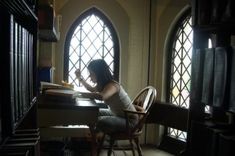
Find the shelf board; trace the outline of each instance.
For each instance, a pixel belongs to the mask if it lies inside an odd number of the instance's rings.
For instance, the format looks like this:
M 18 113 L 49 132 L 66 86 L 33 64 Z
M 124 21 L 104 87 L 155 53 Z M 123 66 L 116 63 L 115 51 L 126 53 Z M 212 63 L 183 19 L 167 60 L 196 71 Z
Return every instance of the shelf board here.
M 194 25 L 193 28 L 195 31 L 201 32 L 199 31 L 204 32 L 209 32 L 213 33 L 224 32 L 229 32 L 231 34 L 235 34 L 235 23 L 232 24 L 228 23 L 224 23 L 222 24 L 218 24 L 202 25 Z
M 41 41 L 50 42 L 57 42 L 59 39 L 59 33 L 54 29 L 56 28 L 51 28 L 53 29 L 39 29 L 38 34 L 39 32 L 39 38 Z
M 33 11 L 26 3 L 24 0 L 21 1 L 17 0 L 1 0 L 0 3 L 0 5 L 8 9 L 11 13 L 20 17 L 24 17 L 35 20 L 36 21 L 38 20 L 36 15 Z

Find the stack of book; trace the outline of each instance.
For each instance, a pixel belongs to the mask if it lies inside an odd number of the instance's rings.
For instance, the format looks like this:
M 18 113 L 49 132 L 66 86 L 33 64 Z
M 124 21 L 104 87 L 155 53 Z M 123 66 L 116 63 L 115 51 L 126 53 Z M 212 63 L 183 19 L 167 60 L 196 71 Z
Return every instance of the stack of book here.
M 73 90 L 70 86 L 66 86 L 58 84 L 51 83 L 45 82 L 41 82 L 41 95 L 48 100 L 58 101 L 65 102 L 76 102 L 76 97 L 79 97 L 80 95 L 81 94 L 77 91 Z

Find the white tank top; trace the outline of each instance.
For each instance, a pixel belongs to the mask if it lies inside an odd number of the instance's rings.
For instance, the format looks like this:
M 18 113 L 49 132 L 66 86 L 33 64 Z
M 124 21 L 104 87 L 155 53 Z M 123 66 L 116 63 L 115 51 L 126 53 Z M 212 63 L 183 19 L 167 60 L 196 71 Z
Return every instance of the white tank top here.
M 113 113 L 113 114 L 117 116 L 124 117 L 124 114 L 123 109 L 127 109 L 133 111 L 135 111 L 135 107 L 131 104 L 131 100 L 127 93 L 126 92 L 123 88 L 121 85 L 119 91 L 112 96 L 108 99 L 104 101 L 105 103 L 109 105 L 110 109 Z

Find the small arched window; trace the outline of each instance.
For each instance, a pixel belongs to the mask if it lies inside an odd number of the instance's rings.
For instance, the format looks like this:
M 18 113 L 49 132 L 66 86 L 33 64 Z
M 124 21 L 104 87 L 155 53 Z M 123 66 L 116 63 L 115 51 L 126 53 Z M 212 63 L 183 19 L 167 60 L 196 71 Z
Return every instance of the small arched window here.
M 77 81 L 74 73 L 76 69 L 80 69 L 83 76 L 86 81 L 89 77 L 89 75 L 86 68 L 90 61 L 97 59 L 104 59 L 109 66 L 111 71 L 115 78 L 118 82 L 119 72 L 119 44 L 116 32 L 115 32 L 114 28 L 108 18 L 99 10 L 95 8 L 91 8 L 79 16 L 77 20 L 73 24 L 70 28 L 66 38 L 64 58 L 64 79 L 70 83 L 74 84 L 75 88 L 79 87 L 82 85 Z

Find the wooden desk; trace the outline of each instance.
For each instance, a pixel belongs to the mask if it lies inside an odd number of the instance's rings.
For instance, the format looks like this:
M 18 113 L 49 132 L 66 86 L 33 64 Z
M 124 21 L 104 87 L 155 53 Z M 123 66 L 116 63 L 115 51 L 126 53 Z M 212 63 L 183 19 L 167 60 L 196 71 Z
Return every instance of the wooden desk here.
M 93 130 L 95 124 L 98 118 L 98 112 L 99 108 L 96 104 L 95 101 L 87 99 L 79 98 L 76 99 L 76 102 L 68 102 L 64 101 L 62 102 L 58 100 L 49 100 L 43 96 L 40 96 L 38 102 L 38 121 L 40 129 L 40 132 L 41 136 L 46 137 L 83 137 L 87 135 L 87 131 L 89 131 L 91 135 L 92 139 L 92 156 L 96 155 L 96 144 L 94 135 Z M 68 127 L 68 125 L 87 125 L 88 127 L 82 126 L 84 127 Z

